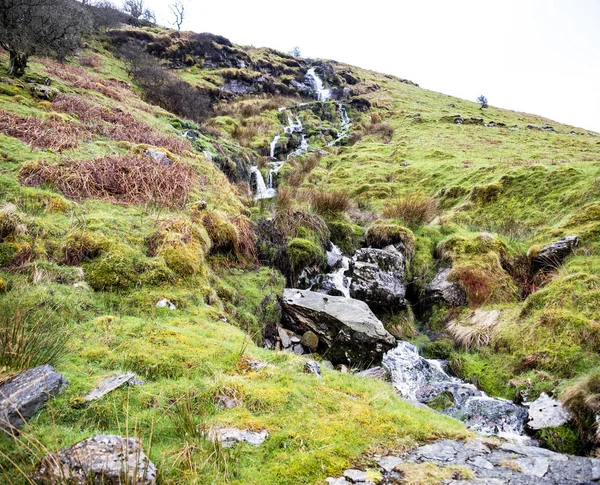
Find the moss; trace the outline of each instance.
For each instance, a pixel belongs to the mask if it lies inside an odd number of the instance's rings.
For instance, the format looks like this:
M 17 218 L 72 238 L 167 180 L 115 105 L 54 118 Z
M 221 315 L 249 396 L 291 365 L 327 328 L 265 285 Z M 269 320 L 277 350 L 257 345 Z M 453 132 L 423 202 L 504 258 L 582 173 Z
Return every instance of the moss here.
M 439 466 L 431 462 L 425 462 L 423 463 L 407 463 L 399 465 L 396 469 L 402 474 L 402 483 L 408 485 L 440 485 L 451 480 L 471 480 L 473 477 L 473 472 L 466 467 L 451 465 L 453 466 Z
M 341 250 L 346 254 L 352 254 L 360 244 L 365 232 L 364 228 L 344 220 L 327 220 L 326 222 L 330 232 L 330 237 L 332 242 L 341 248 Z
M 426 403 L 428 406 L 438 411 L 442 411 L 452 407 L 455 404 L 453 396 L 451 392 L 442 392 Z
M 421 349 L 421 352 L 424 357 L 431 359 L 448 359 L 452 356 L 455 351 L 455 345 L 453 340 L 446 338 L 442 338 L 432 342 L 428 342 L 423 345 Z
M 315 266 L 319 267 L 324 263 L 325 257 L 325 253 L 322 247 L 313 241 L 308 239 L 298 237 L 290 239 L 287 245 L 287 253 L 290 263 L 293 272 L 297 275 L 301 272 L 301 270 L 309 266 Z
M 5 293 L 8 291 L 9 285 L 7 281 L 4 278 L 0 277 L 0 293 Z
M 211 250 L 213 253 L 228 254 L 234 254 L 239 243 L 237 230 L 235 226 L 222 212 L 214 210 L 205 210 L 202 216 L 202 221 L 207 231 L 213 246 Z
M 86 279 L 93 289 L 100 290 L 130 289 L 145 284 L 156 284 L 174 282 L 175 274 L 170 270 L 162 258 L 148 258 L 139 251 L 120 243 L 115 243 L 98 258 L 84 265 Z
M 487 204 L 497 199 L 502 192 L 503 188 L 500 183 L 493 183 L 487 185 L 475 186 L 471 189 L 470 200 L 476 203 L 483 204 Z
M 542 446 L 556 452 L 572 455 L 580 455 L 584 450 L 576 426 L 569 423 L 556 427 L 545 428 L 536 433 L 535 438 L 539 440 Z
M 372 247 L 381 248 L 391 245 L 400 245 L 404 246 L 406 253 L 410 258 L 414 254 L 415 248 L 415 238 L 413 232 L 409 229 L 405 227 L 400 223 L 393 220 L 377 220 L 369 226 L 366 232 L 365 237 L 367 244 Z
M 390 314 L 381 315 L 380 317 L 385 328 L 390 333 L 396 338 L 402 340 L 409 340 L 414 338 L 417 334 L 415 326 L 415 318 L 412 310 L 409 305 L 405 310 Z
M 86 261 L 90 261 L 99 255 L 102 249 L 107 243 L 106 239 L 102 234 L 98 234 L 87 231 L 75 231 L 70 233 L 63 249 L 63 259 L 66 265 L 70 265 L 77 266 Z

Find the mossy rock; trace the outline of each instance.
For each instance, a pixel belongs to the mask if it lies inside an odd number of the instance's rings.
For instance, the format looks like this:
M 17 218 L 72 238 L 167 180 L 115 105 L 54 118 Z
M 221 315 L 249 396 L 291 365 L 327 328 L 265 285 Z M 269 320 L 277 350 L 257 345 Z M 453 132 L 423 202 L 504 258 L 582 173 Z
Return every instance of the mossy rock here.
M 421 350 L 422 355 L 427 358 L 432 359 L 449 359 L 455 350 L 455 345 L 453 340 L 447 338 L 443 338 L 424 344 Z
M 503 190 L 503 186 L 499 183 L 493 183 L 486 185 L 474 186 L 471 191 L 470 197 L 471 201 L 481 204 L 486 204 L 496 200 Z
M 485 254 L 492 252 L 501 256 L 507 254 L 508 248 L 504 242 L 490 234 L 483 233 L 469 235 L 453 234 L 437 245 L 436 252 L 439 258 L 451 262 L 456 261 L 464 257 L 472 258 L 474 256 Z
M 374 222 L 369 227 L 366 232 L 365 237 L 366 242 L 369 246 L 377 248 L 383 248 L 390 245 L 400 245 L 404 247 L 405 254 L 409 260 L 415 253 L 415 237 L 412 231 L 396 221 L 392 220 L 386 220 L 382 219 Z
M 331 241 L 335 244 L 340 247 L 345 254 L 352 254 L 360 245 L 365 233 L 364 228 L 344 220 L 328 220 L 326 222 L 330 232 Z
M 98 258 L 84 265 L 86 280 L 92 288 L 99 291 L 106 290 L 125 290 L 146 284 L 152 285 L 164 283 L 174 282 L 175 275 L 162 258 L 148 258 L 142 253 L 124 244 L 118 243 L 113 245 Z
M 309 239 L 302 238 L 292 238 L 287 245 L 287 253 L 291 267 L 293 272 L 297 274 L 303 269 L 309 266 L 321 266 L 325 260 L 325 253 L 323 249 L 320 245 Z
M 235 254 L 238 243 L 238 232 L 236 226 L 228 219 L 226 215 L 219 211 L 215 210 L 205 210 L 202 216 L 202 221 L 212 243 L 211 253 L 230 254 Z

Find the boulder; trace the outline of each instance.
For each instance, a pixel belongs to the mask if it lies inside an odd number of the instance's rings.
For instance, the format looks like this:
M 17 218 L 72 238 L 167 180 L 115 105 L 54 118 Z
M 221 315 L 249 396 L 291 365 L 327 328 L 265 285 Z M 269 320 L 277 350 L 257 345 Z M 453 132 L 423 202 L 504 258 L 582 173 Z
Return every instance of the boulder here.
M 527 426 L 534 430 L 539 430 L 544 428 L 560 426 L 568 422 L 571 418 L 570 413 L 562 406 L 560 402 L 550 397 L 545 393 L 541 393 L 540 397 L 536 400 L 526 405 L 529 407 L 528 414 L 528 421 Z
M 221 443 L 224 448 L 232 448 L 236 443 L 246 442 L 254 446 L 259 446 L 267 439 L 269 435 L 268 431 L 264 430 L 258 432 L 249 430 L 242 430 L 235 428 L 215 428 L 209 431 L 209 436 L 213 441 L 217 441 Z
M 362 377 L 378 379 L 383 380 L 388 380 L 388 374 L 386 370 L 382 366 L 378 366 L 356 373 L 356 375 Z
M 426 301 L 430 304 L 439 303 L 443 303 L 450 306 L 461 306 L 467 304 L 467 299 L 466 294 L 462 288 L 455 282 L 448 281 L 448 277 L 451 271 L 451 268 L 442 268 L 436 275 L 426 288 Z
M 533 258 L 533 262 L 536 268 L 540 269 L 547 268 L 552 268 L 559 265 L 573 252 L 574 248 L 578 246 L 579 242 L 578 236 L 566 236 L 557 241 L 541 248 Z
M 320 378 L 322 377 L 321 375 L 321 371 L 320 366 L 316 361 L 312 360 L 305 362 L 303 369 L 305 373 L 313 374 Z
M 61 485 L 66 482 L 70 485 L 117 485 L 123 483 L 126 476 L 126 483 L 133 485 L 156 485 L 157 469 L 145 454 L 138 438 L 129 438 L 113 435 L 96 435 L 73 445 L 59 450 L 44 457 L 31 478 L 40 485 Z
M 311 331 L 308 331 L 303 334 L 301 341 L 301 343 L 311 351 L 316 351 L 318 348 L 319 343 L 319 339 L 318 335 Z
M 128 373 L 119 374 L 108 377 L 102 380 L 97 387 L 92 390 L 89 394 L 84 397 L 84 401 L 90 402 L 98 399 L 120 387 L 126 385 L 130 385 L 130 386 L 143 384 L 141 383 L 143 382 L 136 378 L 136 374 L 132 372 L 126 372 Z
M 331 296 L 307 290 L 288 289 L 284 290 L 282 302 L 284 325 L 300 335 L 310 331 L 316 334 L 319 339 L 318 351 L 335 364 L 348 364 L 366 366 L 381 362 L 383 353 L 395 346 L 395 339 L 385 329 L 382 323 L 372 312 L 364 302 L 350 298 Z
M 368 248 L 358 249 L 353 261 L 352 278 L 350 289 L 350 297 L 364 301 L 375 308 L 389 309 L 407 306 L 405 295 L 406 291 L 403 281 L 405 272 L 405 264 L 404 255 L 393 246 L 389 246 L 383 249 Z
M 14 429 L 19 427 L 28 419 L 41 410 L 49 399 L 59 393 L 67 387 L 68 381 L 54 370 L 50 365 L 43 365 L 25 371 L 19 374 L 0 387 L 0 430 L 10 434 Z

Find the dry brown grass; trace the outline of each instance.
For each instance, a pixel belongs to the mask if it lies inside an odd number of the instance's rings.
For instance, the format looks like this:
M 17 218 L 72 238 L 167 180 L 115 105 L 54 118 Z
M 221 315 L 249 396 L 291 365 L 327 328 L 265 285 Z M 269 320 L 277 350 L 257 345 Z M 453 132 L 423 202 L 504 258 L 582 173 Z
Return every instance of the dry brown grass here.
M 395 130 L 392 126 L 385 122 L 375 122 L 366 127 L 366 134 L 379 136 L 385 143 L 390 143 L 392 139 Z
M 101 61 L 99 56 L 92 54 L 87 54 L 89 55 L 85 55 L 80 58 L 80 63 L 82 66 L 91 68 L 96 69 L 101 66 Z
M 309 203 L 312 210 L 318 214 L 324 216 L 331 216 L 340 214 L 346 212 L 351 206 L 351 199 L 345 192 L 341 191 L 324 192 L 311 190 L 303 192 L 303 198 Z
M 43 59 L 39 61 L 45 66 L 49 75 L 57 77 L 69 83 L 77 88 L 96 91 L 106 96 L 118 101 L 125 99 L 125 89 L 116 81 L 108 81 L 92 75 L 82 68 L 78 68 L 59 63 L 49 59 Z
M 146 144 L 165 148 L 174 153 L 182 154 L 190 150 L 189 141 L 162 134 L 151 128 L 144 122 L 119 109 L 110 109 L 86 102 L 75 96 L 61 95 L 51 104 L 54 110 L 76 116 L 84 123 L 89 131 L 99 135 L 104 136 L 120 141 L 126 141 L 134 143 Z
M 289 162 L 296 166 L 295 170 L 289 174 L 287 182 L 290 187 L 299 187 L 310 172 L 317 167 L 322 157 L 321 153 L 311 153 L 303 158 Z
M 386 219 L 401 219 L 406 226 L 415 227 L 430 221 L 435 217 L 438 211 L 437 201 L 430 197 L 423 196 L 419 194 L 410 194 L 394 201 L 386 205 L 383 209 L 383 214 Z
M 156 203 L 167 206 L 181 207 L 185 205 L 191 185 L 196 181 L 191 166 L 180 162 L 174 162 L 169 166 L 148 156 L 134 156 L 114 155 L 91 160 L 70 160 L 56 164 L 45 161 L 23 165 L 20 172 L 21 183 L 28 186 L 38 186 L 50 184 L 56 187 L 66 196 L 72 199 L 94 198 L 123 203 Z
M 36 117 L 28 117 L 16 115 L 0 109 L 0 132 L 4 133 L 9 136 L 14 137 L 36 148 L 43 149 L 49 149 L 60 152 L 77 146 L 79 142 L 89 140 L 90 134 L 80 126 L 75 123 L 50 119 L 43 120 Z

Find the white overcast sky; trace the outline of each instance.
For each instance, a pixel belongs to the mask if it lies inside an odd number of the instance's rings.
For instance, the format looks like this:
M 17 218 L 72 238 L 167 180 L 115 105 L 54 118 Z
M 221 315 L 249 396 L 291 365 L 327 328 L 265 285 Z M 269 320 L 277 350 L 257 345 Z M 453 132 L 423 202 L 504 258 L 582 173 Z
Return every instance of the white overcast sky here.
M 486 95 L 491 105 L 538 114 L 565 123 L 600 132 L 600 0 L 368 0 L 362 1 L 296 0 L 262 1 L 240 0 L 186 0 L 185 30 L 221 34 L 237 44 L 270 47 L 285 51 L 299 45 L 304 57 L 332 59 L 413 80 L 425 88 L 471 100 L 482 94 Z M 171 17 L 168 7 L 170 0 L 146 0 L 147 5 L 154 9 L 161 24 L 169 24 Z

